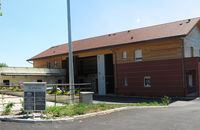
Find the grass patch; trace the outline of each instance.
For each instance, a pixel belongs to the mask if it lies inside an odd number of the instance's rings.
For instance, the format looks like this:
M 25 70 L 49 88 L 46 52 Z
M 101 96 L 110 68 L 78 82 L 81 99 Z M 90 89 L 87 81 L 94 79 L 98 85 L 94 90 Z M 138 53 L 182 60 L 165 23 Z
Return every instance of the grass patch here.
M 156 101 L 148 103 L 144 102 L 135 104 L 132 106 L 164 106 L 166 104 L 156 102 Z
M 148 103 L 144 102 L 130 105 L 132 104 L 107 104 L 103 103 L 97 104 L 70 104 L 63 106 L 51 106 L 47 107 L 46 113 L 44 113 L 48 115 L 48 118 L 52 117 L 53 118 L 66 116 L 73 117 L 71 116 L 82 115 L 88 113 L 97 112 L 101 111 L 106 110 L 117 108 L 131 106 L 161 106 L 165 105 L 163 103 L 153 102 Z

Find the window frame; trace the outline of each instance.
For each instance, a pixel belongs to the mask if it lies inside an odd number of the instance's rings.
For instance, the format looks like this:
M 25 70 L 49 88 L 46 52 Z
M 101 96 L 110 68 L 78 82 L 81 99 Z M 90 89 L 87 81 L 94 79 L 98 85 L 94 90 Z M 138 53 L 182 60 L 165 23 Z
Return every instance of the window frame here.
M 151 88 L 152 87 L 151 82 L 151 76 L 145 76 L 144 79 L 144 88 Z M 150 85 L 149 85 L 145 82 L 148 80 L 150 80 Z
M 127 51 L 123 51 L 122 54 L 122 59 L 125 60 L 127 59 Z
M 128 87 L 128 78 L 126 76 L 124 79 L 124 87 Z
M 193 57 L 194 57 L 194 47 L 192 45 L 190 48 L 190 56 Z
M 50 70 L 51 66 L 51 62 L 49 60 L 47 63 L 47 68 L 49 68 Z
M 193 76 L 194 75 L 190 74 L 188 76 L 188 84 L 190 88 L 193 88 L 194 87 L 193 80 Z
M 142 49 L 138 49 L 134 51 L 134 58 L 135 62 L 139 62 L 143 61 L 143 53 Z M 139 57 L 137 57 L 137 55 L 142 55 Z M 140 54 L 135 54 L 138 52 Z
M 55 59 L 54 64 L 54 68 L 57 68 L 57 61 Z

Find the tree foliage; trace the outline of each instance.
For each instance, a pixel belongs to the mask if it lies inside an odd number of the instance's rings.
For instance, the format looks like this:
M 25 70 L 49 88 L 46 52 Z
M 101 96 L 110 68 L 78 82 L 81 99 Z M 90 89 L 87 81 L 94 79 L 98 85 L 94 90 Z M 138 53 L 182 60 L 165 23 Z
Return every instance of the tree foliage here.
M 2 4 L 0 2 L 0 16 L 2 16 L 1 8 Z
M 8 67 L 8 65 L 4 63 L 0 63 L 0 67 Z

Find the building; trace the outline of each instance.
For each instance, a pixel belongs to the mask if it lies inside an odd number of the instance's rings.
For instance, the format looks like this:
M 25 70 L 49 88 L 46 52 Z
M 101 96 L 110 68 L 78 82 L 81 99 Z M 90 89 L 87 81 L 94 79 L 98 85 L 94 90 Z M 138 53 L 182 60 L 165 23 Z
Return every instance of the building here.
M 0 67 L 0 84 L 3 85 L 9 85 L 14 86 L 20 84 L 24 82 L 46 82 L 50 84 L 59 83 L 64 83 L 65 81 L 65 75 L 66 73 L 64 69 L 55 69 L 39 68 L 15 67 Z
M 199 60 L 200 54 L 200 18 L 195 18 L 164 24 L 120 32 L 92 38 L 72 42 L 74 58 L 75 78 L 76 83 L 91 82 L 96 89 L 96 92 L 101 95 L 110 94 L 132 95 L 141 96 L 161 96 L 165 95 L 172 96 L 187 96 L 191 95 L 196 96 L 200 96 L 200 64 Z M 54 46 L 39 54 L 27 60 L 29 61 L 33 61 L 35 68 L 60 68 L 65 69 L 68 74 L 68 44 L 64 44 L 62 45 Z M 67 73 L 66 79 L 68 79 L 68 75 Z

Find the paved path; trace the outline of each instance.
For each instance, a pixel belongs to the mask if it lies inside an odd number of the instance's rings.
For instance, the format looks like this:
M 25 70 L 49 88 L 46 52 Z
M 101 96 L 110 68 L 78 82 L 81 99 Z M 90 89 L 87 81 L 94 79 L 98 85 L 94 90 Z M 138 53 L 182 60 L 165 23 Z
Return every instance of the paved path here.
M 22 130 L 28 130 L 26 129 L 33 130 L 69 130 L 199 130 L 200 128 L 200 100 L 194 100 L 196 101 L 191 101 L 187 103 L 184 103 L 184 105 L 177 105 L 179 106 L 173 105 L 172 107 L 164 108 L 156 108 L 150 109 L 152 108 L 142 109 L 136 109 L 118 112 L 113 113 L 106 115 L 98 116 L 85 119 L 81 120 L 77 120 L 72 122 L 59 122 L 51 124 L 40 124 L 42 123 L 32 124 L 12 123 L 0 122 L 0 130 L 15 130 L 13 129 Z M 180 102 L 177 104 L 181 104 Z

